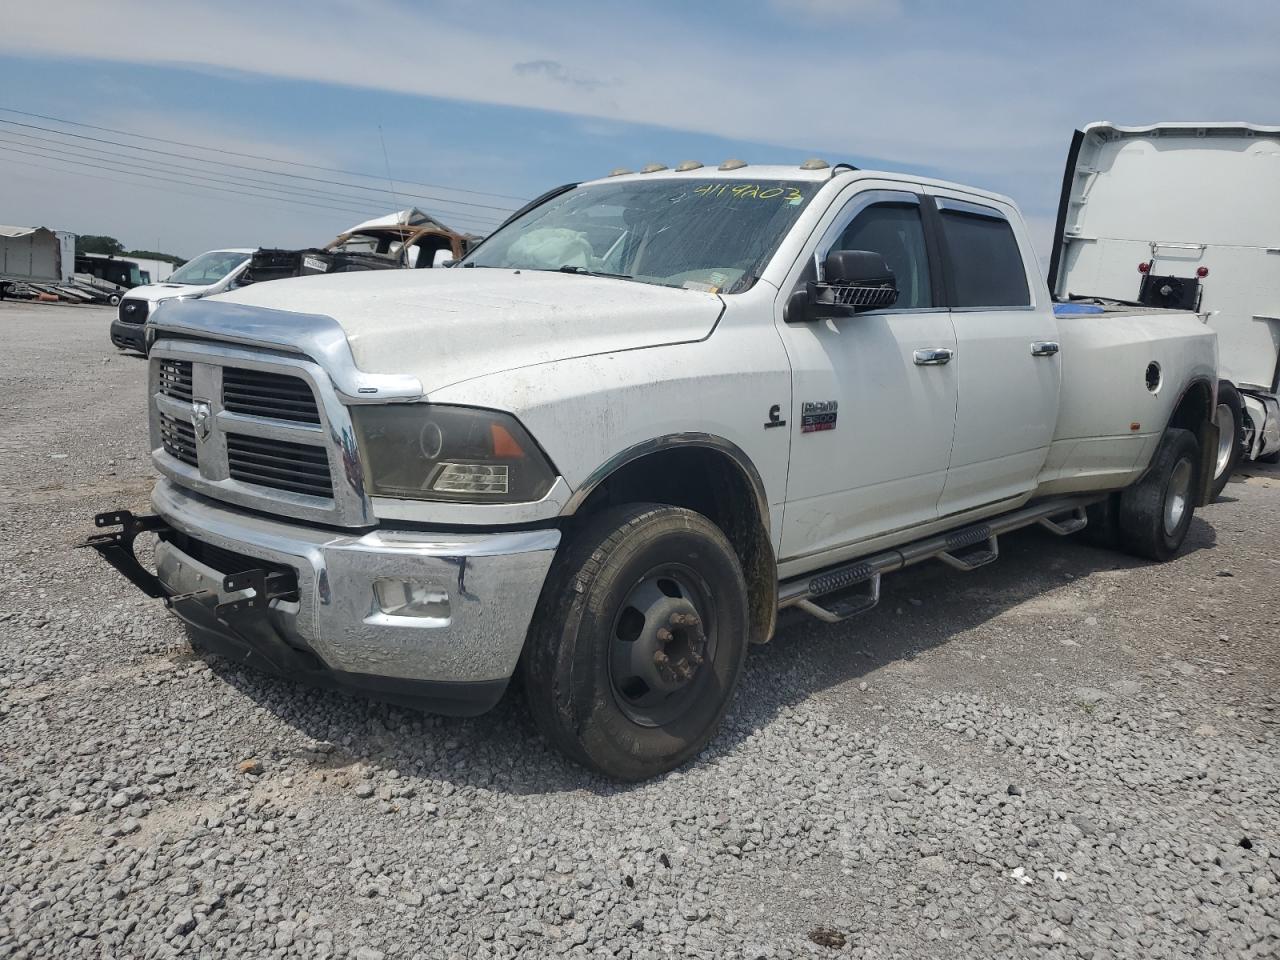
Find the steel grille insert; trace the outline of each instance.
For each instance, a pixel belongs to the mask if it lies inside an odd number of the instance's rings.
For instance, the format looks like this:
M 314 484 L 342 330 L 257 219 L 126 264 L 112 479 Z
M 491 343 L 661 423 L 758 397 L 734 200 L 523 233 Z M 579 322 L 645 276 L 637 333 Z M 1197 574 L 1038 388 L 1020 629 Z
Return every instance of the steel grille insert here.
M 189 402 L 193 399 L 192 386 L 192 364 L 188 361 L 164 359 L 159 362 L 159 379 L 160 391 L 169 397 Z
M 276 489 L 331 499 L 334 495 L 327 453 L 323 447 L 261 438 L 232 433 L 227 435 L 227 451 L 230 477 L 239 481 Z
M 309 385 L 302 378 L 281 374 L 240 368 L 228 367 L 223 369 L 223 405 L 226 410 L 236 413 L 279 420 L 316 424 L 321 422 L 316 402 Z
M 192 425 L 161 413 L 159 419 L 161 442 L 164 450 L 173 457 L 192 466 L 196 466 L 198 462 L 194 430 Z

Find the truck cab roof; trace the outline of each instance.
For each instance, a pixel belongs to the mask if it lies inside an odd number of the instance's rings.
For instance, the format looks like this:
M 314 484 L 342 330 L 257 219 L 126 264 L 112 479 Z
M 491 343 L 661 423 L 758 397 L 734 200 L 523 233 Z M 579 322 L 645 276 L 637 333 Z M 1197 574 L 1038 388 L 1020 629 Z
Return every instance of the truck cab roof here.
M 617 172 L 607 176 L 584 182 L 580 186 L 610 183 L 658 179 L 689 180 L 775 181 L 830 182 L 850 183 L 865 179 L 884 180 L 956 190 L 1014 206 L 1013 200 L 1003 195 L 963 184 L 916 175 L 908 172 L 859 169 L 848 164 L 837 163 L 819 168 L 784 164 L 744 164 L 726 169 L 722 166 L 704 165 L 688 169 L 676 169 L 664 168 L 650 172 Z

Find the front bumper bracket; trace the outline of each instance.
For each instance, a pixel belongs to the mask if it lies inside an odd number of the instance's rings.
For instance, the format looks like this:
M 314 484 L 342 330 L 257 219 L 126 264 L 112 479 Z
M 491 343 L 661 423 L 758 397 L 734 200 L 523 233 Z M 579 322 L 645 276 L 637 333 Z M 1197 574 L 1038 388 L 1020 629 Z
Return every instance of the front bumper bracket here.
M 116 510 L 95 515 L 95 527 L 102 528 L 119 525 L 122 529 L 89 536 L 76 547 L 94 549 L 113 567 L 148 596 L 155 599 L 168 598 L 169 593 L 156 575 L 141 564 L 134 551 L 134 544 L 138 535 L 148 532 L 160 533 L 171 530 L 169 526 L 159 515 L 148 515 L 138 516 L 127 510 Z

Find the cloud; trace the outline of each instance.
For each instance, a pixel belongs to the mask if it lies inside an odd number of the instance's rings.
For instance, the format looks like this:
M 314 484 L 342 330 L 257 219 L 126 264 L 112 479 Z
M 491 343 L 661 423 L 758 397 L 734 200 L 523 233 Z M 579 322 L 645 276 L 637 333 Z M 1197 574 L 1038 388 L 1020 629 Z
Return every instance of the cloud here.
M 562 63 L 556 60 L 542 59 L 513 64 L 513 71 L 520 76 L 543 76 L 557 83 L 588 90 L 597 90 L 610 84 L 606 81 L 575 74 L 566 69 Z
M 873 17 L 880 18 L 897 16 L 904 12 L 902 0 L 771 0 L 771 5 L 781 14 L 786 16 L 799 15 L 827 22 L 834 20 L 852 20 L 862 17 Z
M 1280 5 L 1261 3 L 1222 8 L 1211 19 L 1191 0 L 1167 0 L 1155 22 L 1143 10 L 1097 0 L 1079 0 L 1069 18 L 1088 30 L 1064 30 L 1062 8 L 996 0 L 977 8 L 930 0 L 776 0 L 766 11 L 701 5 L 664 8 L 568 3 L 558 9 L 491 0 L 480 19 L 471 5 L 311 0 L 303 16 L 286 4 L 174 2 L 161 19 L 141 0 L 115 0 L 109 18 L 91 0 L 52 0 L 42 4 L 15 4 L 7 13 L 0 49 L 19 55 L 106 60 L 273 77 L 564 113 L 595 122 L 647 125 L 865 161 L 936 172 L 1026 197 L 1024 186 L 1039 191 L 1035 204 L 1050 209 L 1070 129 L 1095 118 L 1135 122 L 1191 116 L 1269 117 L 1280 75 L 1271 39 L 1280 32 Z

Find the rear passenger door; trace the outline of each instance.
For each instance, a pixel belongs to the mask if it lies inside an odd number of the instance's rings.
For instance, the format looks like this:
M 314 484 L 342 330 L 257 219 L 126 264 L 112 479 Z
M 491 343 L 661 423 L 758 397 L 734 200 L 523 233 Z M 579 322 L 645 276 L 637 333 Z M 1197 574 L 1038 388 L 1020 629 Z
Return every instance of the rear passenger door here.
M 1028 277 L 1039 277 L 1039 269 L 1020 219 L 1011 207 L 991 199 L 930 187 L 934 203 L 929 211 L 942 253 L 946 291 L 957 342 L 955 369 L 958 399 L 954 437 L 946 481 L 939 504 L 939 517 L 1003 501 L 1027 499 L 1045 462 L 1056 426 L 1061 373 L 1056 320 L 1041 283 L 1033 287 Z

